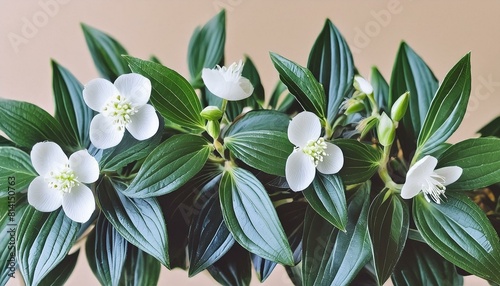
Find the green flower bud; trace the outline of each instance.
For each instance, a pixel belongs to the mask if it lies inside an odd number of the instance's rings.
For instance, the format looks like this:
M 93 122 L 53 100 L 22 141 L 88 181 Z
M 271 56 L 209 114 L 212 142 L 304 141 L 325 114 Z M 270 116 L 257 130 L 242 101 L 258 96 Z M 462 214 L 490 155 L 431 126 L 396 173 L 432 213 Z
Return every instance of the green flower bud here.
M 394 123 L 384 111 L 379 118 L 379 123 L 377 127 L 377 131 L 378 139 L 381 145 L 386 146 L 388 146 L 393 143 L 395 136 L 395 127 Z
M 362 100 L 351 98 L 346 101 L 344 106 L 345 106 L 346 109 L 344 113 L 346 115 L 348 115 L 356 113 L 365 109 L 365 106 Z
M 211 120 L 207 122 L 206 126 L 206 130 L 209 135 L 213 138 L 215 139 L 218 138 L 218 137 L 220 133 L 220 122 L 218 121 L 211 121 Z
M 201 111 L 200 115 L 205 119 L 211 121 L 216 121 L 222 118 L 223 113 L 222 112 L 217 106 L 207 106 Z
M 399 122 L 403 117 L 407 109 L 409 102 L 409 92 L 406 92 L 397 99 L 394 103 L 391 109 L 391 117 L 395 122 Z
M 356 130 L 361 134 L 360 137 L 360 138 L 364 138 L 364 136 L 378 124 L 378 118 L 379 116 L 372 115 L 370 117 L 362 119 L 356 127 Z

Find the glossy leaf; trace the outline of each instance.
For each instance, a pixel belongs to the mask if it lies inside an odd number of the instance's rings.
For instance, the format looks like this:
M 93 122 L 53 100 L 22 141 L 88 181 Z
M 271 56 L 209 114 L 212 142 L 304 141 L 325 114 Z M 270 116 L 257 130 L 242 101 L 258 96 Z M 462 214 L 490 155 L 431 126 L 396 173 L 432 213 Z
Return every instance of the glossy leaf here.
M 130 73 L 130 69 L 126 61 L 121 56 L 127 54 L 127 52 L 123 46 L 112 37 L 101 31 L 84 24 L 82 24 L 82 28 L 88 48 L 90 52 L 95 65 L 102 77 L 103 77 L 113 82 L 119 75 Z
M 201 104 L 193 88 L 188 81 L 175 71 L 156 63 L 142 60 L 128 56 L 123 57 L 129 64 L 133 72 L 138 73 L 150 79 L 152 86 L 151 102 L 156 109 L 165 119 L 181 126 L 198 130 L 204 129 L 204 119 L 200 116 L 201 108 Z
M 53 269 L 45 276 L 40 283 L 39 286 L 63 286 L 66 282 L 72 273 L 76 265 L 79 255 L 80 250 L 77 250 L 75 253 L 69 254 Z
M 289 126 L 290 118 L 285 114 L 280 112 L 269 110 L 261 110 L 257 111 L 251 111 L 247 113 L 236 121 L 231 124 L 223 136 L 232 136 L 242 132 L 257 131 L 265 130 L 272 131 L 287 132 L 288 124 Z
M 479 130 L 478 133 L 481 134 L 481 137 L 485 137 L 490 136 L 500 137 L 500 116 L 490 122 Z
M 447 188 L 455 190 L 472 190 L 489 186 L 494 184 L 500 182 L 500 138 L 489 137 L 487 138 L 474 138 L 463 141 L 449 147 L 438 160 L 438 167 L 449 166 L 458 166 L 462 168 L 463 172 L 458 180 Z
M 379 109 L 389 111 L 388 107 L 389 93 L 389 85 L 380 72 L 377 67 L 372 67 L 371 71 L 371 75 L 370 82 L 373 88 L 374 98 L 378 105 Z
M 261 82 L 260 76 L 252 60 L 247 56 L 245 57 L 244 66 L 242 72 L 242 76 L 248 79 L 251 83 L 254 88 L 254 91 L 251 97 L 248 98 L 246 105 L 251 107 L 256 108 L 263 105 L 265 98 L 264 88 Z
M 450 70 L 441 84 L 432 101 L 418 137 L 417 145 L 416 158 L 419 158 L 424 155 L 430 153 L 442 143 L 448 139 L 459 126 L 465 114 L 467 105 L 469 99 L 471 87 L 470 54 L 467 54 Z
M 251 280 L 251 267 L 249 253 L 237 244 L 235 244 L 224 256 L 207 269 L 212 277 L 220 284 L 226 286 L 240 286 L 249 285 Z
M 46 275 L 64 259 L 76 240 L 76 236 L 81 225 L 73 221 L 66 216 L 62 208 L 50 213 L 43 213 L 36 210 L 30 206 L 24 213 L 17 229 L 16 236 L 17 262 L 26 285 L 38 285 Z
M 125 262 L 119 286 L 154 286 L 158 285 L 158 282 L 161 268 L 161 264 L 153 257 L 145 252 L 142 251 L 134 246 L 129 244 L 127 252 L 127 258 Z
M 409 227 L 409 211 L 407 205 L 399 196 L 389 189 L 385 189 L 377 195 L 371 204 L 368 219 L 368 226 L 371 242 L 376 276 L 378 280 L 379 285 L 382 285 L 391 275 L 403 251 L 407 238 Z
M 286 86 L 280 81 L 278 81 L 272 94 L 271 95 L 269 102 L 267 106 L 272 108 L 275 110 L 289 114 L 293 114 L 294 112 L 298 112 L 302 110 L 299 103 L 298 103 L 293 95 L 289 93 Z
M 352 89 L 354 74 L 354 64 L 350 50 L 345 40 L 330 20 L 327 19 L 321 32 L 314 44 L 310 53 L 307 67 L 319 82 L 323 85 L 326 96 L 326 112 L 329 125 L 333 124 L 338 113 L 340 104 L 349 94 Z
M 25 191 L 33 179 L 38 175 L 32 166 L 30 156 L 24 152 L 14 147 L 2 147 L 0 149 L 0 162 L 2 162 L 0 166 L 0 178 L 4 178 L 0 182 L 0 197 L 7 197 L 9 192 L 15 191 L 16 193 Z
M 125 197 L 122 193 L 124 186 L 117 183 L 112 183 L 109 179 L 104 178 L 97 187 L 96 196 L 97 202 L 102 212 L 120 235 L 128 241 L 142 250 L 150 254 L 157 259 L 164 265 L 168 267 L 169 263 L 167 237 L 167 231 L 165 221 L 162 215 L 160 206 L 155 198 L 145 198 L 147 199 Z
M 205 139 L 199 136 L 184 134 L 174 136 L 166 140 L 151 152 L 144 162 L 137 175 L 126 190 L 123 192 L 126 196 L 138 198 L 153 197 L 166 194 L 176 190 L 183 185 L 201 170 L 207 160 L 210 153 L 210 147 Z
M 428 203 L 421 194 L 413 200 L 413 215 L 415 223 L 422 236 L 429 245 L 437 252 L 446 259 L 452 263 L 468 272 L 496 283 L 500 283 L 500 273 L 496 270 L 500 268 L 500 244 L 498 235 L 482 210 L 467 197 L 457 193 L 447 192 L 447 198 L 442 204 Z
M 371 178 L 378 168 L 381 155 L 380 151 L 368 145 L 352 139 L 339 139 L 331 141 L 343 150 L 344 160 L 344 165 L 339 173 L 345 185 L 361 183 Z
M 302 267 L 303 285 L 347 285 L 355 278 L 357 274 L 371 258 L 371 251 L 370 242 L 367 225 L 369 202 L 369 184 L 365 183 L 351 198 L 348 202 L 348 221 L 345 234 L 331 224 L 310 208 L 306 211 L 303 242 Z
M 313 184 L 303 191 L 304 196 L 314 210 L 333 225 L 343 231 L 344 231 L 347 223 L 347 207 L 345 195 L 345 188 L 341 178 L 337 175 L 327 175 L 317 172 Z
M 274 65 L 280 75 L 280 79 L 287 87 L 291 94 L 293 94 L 297 100 L 305 110 L 315 113 L 319 118 L 325 118 L 326 114 L 326 105 L 325 92 L 322 85 L 318 82 L 312 73 L 308 69 L 301 66 L 296 63 L 272 52 L 270 55 Z
M 260 182 L 249 172 L 235 166 L 234 168 L 224 173 L 221 180 L 219 189 L 221 206 L 224 220 L 228 228 L 237 242 L 249 251 L 269 260 L 288 265 L 294 265 L 292 253 L 284 231 L 280 223 L 273 205 L 266 191 Z

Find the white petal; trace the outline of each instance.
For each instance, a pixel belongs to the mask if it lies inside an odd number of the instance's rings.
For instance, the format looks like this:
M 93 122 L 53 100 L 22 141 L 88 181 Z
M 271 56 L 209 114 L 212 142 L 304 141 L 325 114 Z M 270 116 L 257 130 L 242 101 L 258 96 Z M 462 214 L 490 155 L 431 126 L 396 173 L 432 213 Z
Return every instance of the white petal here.
M 97 160 L 89 154 L 87 150 L 81 150 L 72 154 L 69 158 L 69 163 L 70 167 L 76 175 L 78 181 L 84 183 L 91 183 L 95 182 L 98 178 L 99 174 L 99 168 Z
M 324 151 L 329 155 L 323 157 L 323 161 L 318 163 L 317 167 L 318 171 L 324 174 L 334 174 L 340 171 L 342 167 L 344 162 L 344 158 L 342 150 L 337 146 L 329 142 L 325 142 L 328 148 Z
M 426 156 L 422 158 L 413 165 L 407 173 L 406 178 L 406 179 L 411 178 L 415 180 L 420 180 L 418 181 L 424 180 L 430 177 L 434 171 L 435 168 L 438 162 L 436 158 L 428 155 L 426 155 Z
M 121 75 L 115 80 L 114 84 L 122 96 L 129 100 L 133 107 L 137 107 L 142 106 L 147 103 L 150 97 L 151 93 L 152 87 L 151 83 L 149 79 L 139 74 L 133 73 Z
M 422 181 L 412 179 L 407 177 L 407 179 L 401 190 L 401 197 L 404 199 L 409 199 L 413 197 L 419 193 L 421 191 L 422 187 Z
M 88 221 L 95 209 L 94 196 L 92 192 L 87 186 L 81 184 L 73 188 L 72 188 L 70 192 L 64 195 L 62 203 L 63 209 L 66 215 L 71 219 L 76 222 L 83 223 Z
M 86 104 L 92 109 L 96 111 L 101 112 L 106 103 L 110 98 L 119 94 L 119 92 L 113 84 L 109 80 L 98 78 L 91 81 L 85 85 L 83 92 L 83 97 Z
M 312 182 L 314 180 L 316 168 L 310 157 L 302 152 L 303 151 L 299 150 L 291 153 L 288 158 L 286 164 L 286 178 L 290 188 L 296 192 L 301 191 L 308 187 Z
M 356 82 L 359 88 L 362 92 L 366 94 L 370 94 L 373 93 L 373 88 L 371 84 L 365 79 L 364 78 L 359 76 L 355 76 L 354 79 Z
M 250 80 L 244 77 L 240 77 L 239 82 L 239 87 L 240 87 L 243 94 L 241 97 L 241 99 L 247 98 L 247 97 L 251 96 L 254 90 L 254 88 Z
M 288 127 L 288 137 L 291 143 L 297 146 L 302 147 L 306 145 L 308 141 L 318 139 L 321 134 L 321 124 L 319 119 L 313 112 L 303 111 L 295 116 L 291 121 Z
M 445 167 L 435 170 L 435 173 L 443 177 L 445 181 L 444 181 L 443 185 L 447 185 L 451 184 L 455 182 L 459 179 L 462 174 L 463 170 L 461 167 L 455 166 L 447 166 L 449 167 Z
M 93 119 L 90 125 L 90 129 L 89 133 L 92 144 L 96 147 L 102 149 L 110 148 L 115 146 L 119 144 L 123 137 L 125 129 L 119 130 L 113 123 L 112 119 L 101 114 L 97 114 Z
M 48 184 L 43 177 L 39 176 L 34 179 L 29 185 L 28 190 L 27 197 L 29 204 L 39 211 L 46 212 L 51 212 L 57 209 L 61 206 L 63 198 L 63 193 L 60 191 L 52 189 L 48 186 Z
M 223 76 L 219 70 L 215 69 L 204 68 L 202 71 L 202 78 L 205 85 L 208 90 L 215 95 L 219 97 L 227 99 L 227 91 L 226 82 Z
M 68 158 L 64 153 L 60 146 L 53 142 L 41 142 L 34 145 L 30 154 L 32 163 L 33 166 L 39 175 L 46 177 L 50 172 L 63 166 L 68 163 Z
M 146 104 L 139 109 L 138 112 L 131 116 L 131 121 L 126 128 L 130 132 L 132 136 L 138 140 L 144 140 L 149 138 L 153 136 L 158 130 L 159 124 L 159 120 L 157 115 L 153 106 Z

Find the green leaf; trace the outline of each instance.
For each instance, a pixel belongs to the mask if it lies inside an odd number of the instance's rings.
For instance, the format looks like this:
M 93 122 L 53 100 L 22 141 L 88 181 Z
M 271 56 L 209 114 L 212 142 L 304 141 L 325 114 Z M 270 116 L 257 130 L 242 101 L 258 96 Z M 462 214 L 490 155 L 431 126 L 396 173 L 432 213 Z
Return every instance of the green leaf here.
M 402 253 L 406 242 L 409 228 L 409 211 L 405 202 L 390 189 L 385 189 L 377 195 L 371 204 L 368 219 L 368 229 L 370 234 L 375 270 L 379 286 L 388 280 Z
M 0 147 L 7 146 L 13 147 L 15 144 L 9 140 L 4 137 L 0 135 Z
M 197 27 L 190 40 L 188 48 L 188 68 L 193 82 L 197 82 L 201 81 L 201 73 L 203 68 L 213 68 L 223 60 L 226 34 L 225 25 L 225 21 L 226 17 L 225 10 L 222 10 L 202 27 Z
M 238 243 L 251 252 L 269 260 L 292 266 L 294 262 L 291 250 L 285 234 L 272 203 L 266 191 L 260 182 L 249 172 L 235 166 L 233 169 L 224 172 L 221 181 L 219 191 L 223 216 L 227 227 L 231 232 Z
M 387 111 L 391 111 L 388 109 L 389 91 L 389 85 L 380 72 L 377 67 L 372 67 L 371 72 L 371 76 L 370 81 L 373 88 L 374 98 L 378 105 L 379 109 Z
M 348 202 L 348 221 L 345 233 L 336 228 L 330 223 L 324 219 L 310 208 L 306 211 L 303 242 L 302 265 L 303 285 L 347 285 L 355 278 L 357 274 L 371 258 L 371 251 L 370 242 L 367 225 L 367 220 L 369 204 L 369 197 L 370 183 L 365 183 L 351 198 Z
M 80 149 L 86 149 L 90 144 L 90 139 L 89 135 L 90 125 L 93 116 L 93 112 L 86 104 L 83 99 L 83 86 L 68 70 L 60 65 L 56 62 L 52 60 L 53 80 L 53 87 L 55 102 L 55 119 L 60 122 L 63 128 L 71 135 L 74 140 L 78 140 Z
M 489 186 L 500 181 L 500 138 L 492 137 L 486 138 L 474 138 L 463 141 L 451 146 L 443 153 L 438 162 L 438 167 L 449 166 L 458 166 L 462 168 L 463 172 L 458 181 L 446 187 L 455 190 L 472 190 Z
M 16 234 L 17 261 L 24 280 L 27 285 L 38 285 L 47 274 L 62 261 L 76 240 L 76 236 L 80 228 L 80 224 L 73 221 L 66 216 L 62 208 L 50 213 L 43 213 L 36 210 L 32 207 L 28 207 L 24 213 L 19 223 Z
M 267 106 L 272 108 L 275 110 L 289 114 L 293 114 L 295 110 L 296 111 L 303 110 L 300 106 L 293 95 L 289 93 L 286 86 L 279 80 L 270 98 L 269 102 Z
M 127 258 L 125 262 L 119 286 L 157 286 L 161 269 L 161 264 L 153 257 L 145 252 L 142 251 L 129 243 L 127 253 Z
M 345 195 L 345 189 L 341 178 L 337 175 L 327 175 L 317 172 L 313 184 L 303 191 L 304 196 L 314 210 L 333 225 L 343 231 L 344 231 L 347 223 L 347 207 Z
M 0 182 L 0 197 L 7 197 L 9 192 L 21 192 L 26 190 L 33 179 L 38 175 L 32 166 L 30 156 L 24 152 L 14 147 L 6 147 L 0 146 L 0 162 L 3 162 L 0 166 L 0 178 L 3 178 Z
M 348 96 L 352 89 L 354 74 L 354 65 L 351 53 L 345 40 L 340 33 L 328 18 L 321 32 L 314 44 L 310 53 L 308 63 L 308 68 L 319 82 L 323 85 L 326 94 L 327 108 L 327 117 L 329 125 L 333 124 L 338 113 L 341 102 Z
M 391 277 L 395 286 L 428 285 L 442 286 L 457 285 L 463 285 L 463 277 L 458 275 L 454 265 L 444 259 L 427 245 L 419 242 L 409 240 L 406 245 L 402 255 L 405 258 L 399 261 Z
M 245 61 L 244 66 L 242 72 L 242 76 L 248 79 L 251 83 L 254 88 L 254 91 L 251 97 L 247 98 L 247 102 L 246 105 L 256 109 L 264 104 L 265 97 L 264 88 L 261 81 L 259 74 L 252 60 L 247 56 L 245 56 Z
M 189 276 L 191 277 L 197 274 L 221 258 L 224 254 L 228 252 L 233 245 L 235 241 L 224 222 L 220 204 L 218 191 L 219 185 L 218 183 L 220 179 L 218 178 L 215 183 L 209 183 L 201 192 L 201 197 L 195 203 L 195 205 L 202 205 L 200 210 L 193 218 L 188 238 L 189 244 L 188 249 L 190 254 L 189 262 L 190 260 Z
M 52 141 L 58 144 L 64 149 L 69 146 L 76 147 L 76 142 L 72 141 L 72 137 L 68 135 L 64 132 L 62 127 L 57 120 L 44 110 L 30 103 L 13 100 L 4 99 L 0 98 L 0 130 L 4 132 L 14 143 L 20 147 L 31 149 L 34 144 L 44 141 Z
M 420 158 L 420 156 L 430 153 L 442 143 L 448 139 L 459 126 L 465 114 L 467 105 L 469 99 L 471 87 L 470 53 L 462 58 L 448 73 L 441 84 L 432 101 L 418 137 L 417 145 L 416 158 Z
M 152 86 L 151 102 L 158 112 L 167 120 L 184 127 L 192 128 L 196 130 L 200 130 L 204 129 L 204 119 L 200 116 L 201 108 L 201 104 L 193 88 L 188 81 L 175 71 L 156 63 L 142 60 L 128 56 L 123 57 L 129 64 L 133 72 L 138 73 L 150 79 Z
M 85 249 L 87 254 L 87 258 L 94 274 L 102 285 L 118 285 L 121 277 L 123 268 L 127 254 L 127 249 L 128 243 L 109 222 L 102 214 L 98 219 L 94 230 L 87 239 Z
M 280 112 L 269 110 L 260 110 L 256 111 L 252 111 L 247 113 L 229 126 L 224 136 L 232 136 L 243 132 L 256 131 L 266 130 L 270 131 L 287 132 L 288 126 L 291 119 L 285 114 Z
M 208 142 L 202 137 L 194 135 L 184 134 L 171 137 L 155 148 L 145 160 L 137 175 L 126 190 L 123 193 L 128 196 L 137 198 L 154 197 L 166 194 L 176 190 L 188 181 L 201 170 L 207 160 L 211 150 Z
M 241 247 L 236 243 L 224 256 L 207 269 L 212 277 L 220 284 L 226 286 L 242 286 L 249 285 L 251 280 L 251 266 L 249 254 Z
M 113 82 L 119 75 L 130 73 L 130 69 L 122 56 L 127 54 L 127 52 L 122 45 L 110 36 L 101 31 L 84 24 L 80 25 L 84 33 L 85 39 L 95 65 L 102 77 L 103 77 Z
M 38 285 L 41 286 L 63 286 L 66 282 L 72 273 L 76 265 L 78 258 L 80 250 L 73 253 L 68 255 L 53 269 L 46 275 Z
M 500 283 L 500 273 L 496 270 L 500 269 L 500 246 L 499 237 L 484 213 L 477 205 L 468 198 L 458 193 L 449 192 L 445 201 L 441 204 L 428 203 L 421 194 L 414 199 L 413 211 L 413 215 L 415 223 L 422 236 L 425 240 L 433 249 L 450 262 L 470 273 L 491 281 L 496 283 Z
M 485 137 L 490 136 L 500 137 L 500 116 L 490 122 L 479 130 L 478 133 L 481 134 L 481 137 Z
M 168 267 L 169 263 L 166 225 L 158 202 L 155 198 L 137 199 L 127 197 L 122 194 L 124 186 L 117 183 L 112 183 L 108 178 L 104 178 L 97 187 L 96 195 L 97 203 L 108 220 L 118 232 L 125 239 L 142 250 L 150 254 L 157 259 L 164 265 Z
M 274 53 L 270 53 L 271 59 L 280 76 L 281 81 L 286 85 L 291 94 L 293 94 L 304 110 L 314 112 L 319 118 L 325 118 L 326 114 L 325 110 L 326 106 L 325 92 L 322 85 L 318 82 L 312 73 L 308 69 L 301 66 L 294 62 Z
M 379 163 L 381 159 L 381 153 L 379 150 L 355 140 L 349 139 L 336 139 L 331 142 L 335 144 L 343 151 L 344 159 L 344 165 L 339 173 L 345 185 L 348 185 L 361 183 L 371 178 L 378 169 Z

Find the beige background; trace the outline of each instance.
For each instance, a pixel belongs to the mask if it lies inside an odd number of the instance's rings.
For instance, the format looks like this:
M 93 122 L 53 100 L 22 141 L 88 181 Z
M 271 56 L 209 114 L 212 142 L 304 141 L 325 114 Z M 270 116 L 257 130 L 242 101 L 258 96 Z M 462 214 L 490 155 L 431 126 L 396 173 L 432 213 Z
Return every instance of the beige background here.
M 500 114 L 498 106 L 500 102 L 500 21 L 498 17 L 500 2 L 492 0 L 474 1 L 428 0 L 340 1 L 315 0 L 311 1 L 285 0 L 266 1 L 262 0 L 166 1 L 118 1 L 104 0 L 100 1 L 54 0 L 28 1 L 0 0 L 0 97 L 29 101 L 53 113 L 50 58 L 54 59 L 74 73 L 83 84 L 98 76 L 86 47 L 79 23 L 83 22 L 113 35 L 136 57 L 147 58 L 154 53 L 166 65 L 187 76 L 186 54 L 189 37 L 196 26 L 204 23 L 223 7 L 227 8 L 227 32 L 226 59 L 231 62 L 242 58 L 244 54 L 250 55 L 260 72 L 266 91 L 270 92 L 278 77 L 269 59 L 268 51 L 274 51 L 301 64 L 306 64 L 309 51 L 326 18 L 330 18 L 342 33 L 351 47 L 356 65 L 362 74 L 368 77 L 371 66 L 376 64 L 388 80 L 399 42 L 403 39 L 423 57 L 439 79 L 468 51 L 472 51 L 472 88 L 471 101 L 464 123 L 450 141 L 455 142 L 473 136 L 479 128 Z M 212 285 L 216 283 L 205 273 L 188 280 L 186 272 L 174 270 L 170 272 L 162 271 L 160 284 L 187 285 Z M 75 271 L 67 285 L 98 285 L 82 256 Z M 263 285 L 291 285 L 282 269 L 273 274 Z M 24 37 L 23 43 L 13 43 L 12 37 Z M 467 285 L 481 285 L 475 280 L 467 279 Z M 53 3 L 50 10 L 44 10 L 43 3 Z M 35 29 L 25 30 L 27 25 L 33 25 Z M 255 277 L 252 284 L 259 285 Z

